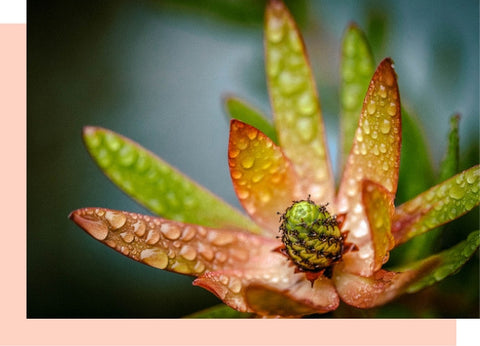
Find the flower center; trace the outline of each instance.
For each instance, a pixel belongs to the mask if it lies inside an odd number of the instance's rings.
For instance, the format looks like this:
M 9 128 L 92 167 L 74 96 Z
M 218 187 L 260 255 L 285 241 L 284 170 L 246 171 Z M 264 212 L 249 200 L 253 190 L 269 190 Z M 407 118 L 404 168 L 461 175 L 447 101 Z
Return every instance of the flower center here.
M 295 201 L 285 212 L 281 217 L 281 222 L 280 229 L 283 233 L 282 240 L 285 246 L 285 252 L 291 259 L 301 270 L 306 271 L 318 272 L 331 266 L 332 264 L 341 259 L 343 251 L 344 239 L 340 230 L 335 216 L 331 216 L 326 209 L 326 205 L 317 205 L 309 199 L 305 200 Z

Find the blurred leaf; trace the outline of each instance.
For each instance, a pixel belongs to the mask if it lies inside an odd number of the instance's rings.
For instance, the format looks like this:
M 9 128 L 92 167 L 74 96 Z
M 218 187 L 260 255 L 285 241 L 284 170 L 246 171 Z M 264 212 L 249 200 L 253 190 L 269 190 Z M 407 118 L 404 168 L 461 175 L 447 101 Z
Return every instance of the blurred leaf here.
M 416 271 L 424 272 L 420 280 L 416 280 L 413 282 L 406 288 L 406 292 L 411 293 L 416 292 L 425 287 L 433 284 L 444 279 L 446 277 L 453 274 L 463 266 L 478 248 L 480 244 L 480 231 L 475 231 L 470 233 L 467 239 L 449 249 L 435 255 L 431 256 L 426 259 L 422 260 L 394 269 L 401 272 Z
M 326 145 L 325 133 L 317 91 L 301 34 L 289 12 L 283 3 L 272 0 L 267 7 L 265 19 L 265 59 L 268 87 L 273 112 L 273 116 L 279 142 L 284 152 L 293 164 L 301 182 L 300 186 L 304 195 L 311 195 L 312 200 L 319 202 L 330 201 L 334 199 L 334 182 Z
M 406 201 L 428 188 L 434 179 L 434 174 L 431 162 L 430 162 L 426 144 L 420 127 L 416 119 L 412 118 L 405 110 L 403 119 L 404 139 L 402 151 L 403 157 L 408 164 L 401 166 L 400 177 L 404 182 L 398 201 Z M 402 252 L 402 262 L 417 260 L 425 257 L 433 252 L 442 231 L 442 229 L 438 228 L 416 237 L 403 247 Z M 440 177 L 439 182 L 446 180 L 458 172 L 458 161 L 459 157 L 458 144 L 458 116 L 453 116 L 450 121 L 451 128 L 449 136 L 448 147 L 446 155 L 440 170 Z M 419 159 L 423 156 L 423 160 Z
M 390 9 L 382 3 L 379 3 L 375 6 L 370 7 L 369 11 L 367 15 L 367 21 L 366 30 L 369 41 L 375 52 L 381 52 L 384 50 L 385 44 L 387 41 L 387 34 L 388 20 L 391 16 L 386 15 Z
M 341 98 L 340 109 L 340 121 L 342 141 L 341 144 L 341 166 L 343 167 L 344 163 L 350 152 L 357 127 L 365 96 L 372 76 L 375 70 L 375 64 L 371 50 L 364 33 L 355 24 L 351 24 L 348 28 L 344 36 L 342 48 L 341 79 L 341 85 L 340 94 Z
M 448 137 L 448 142 L 447 151 L 443 160 L 440 167 L 439 180 L 440 182 L 445 180 L 449 178 L 458 172 L 459 168 L 459 125 L 460 115 L 456 114 L 451 117 L 450 122 L 450 131 Z
M 159 2 L 151 2 L 155 6 L 161 6 L 179 9 L 183 11 L 188 10 L 192 11 L 204 16 L 209 15 L 216 18 L 242 25 L 260 25 L 263 23 L 265 7 L 268 1 L 266 0 L 230 0 L 226 1 L 210 0 L 163 0 Z M 305 0 L 284 0 L 287 5 L 295 15 L 301 25 L 305 24 L 308 12 L 307 3 Z
M 239 120 L 252 126 L 259 130 L 269 137 L 276 145 L 278 142 L 274 127 L 265 117 L 261 112 L 255 109 L 250 105 L 244 101 L 232 96 L 225 97 L 225 103 L 226 109 L 228 114 L 231 118 Z
M 407 201 L 432 186 L 434 179 L 434 172 L 426 140 L 420 124 L 417 118 L 410 114 L 402 106 L 402 145 L 400 161 L 400 167 L 399 184 L 396 199 L 397 204 Z
M 259 232 L 258 226 L 242 214 L 205 189 L 201 187 L 165 162 L 133 141 L 106 129 L 95 127 L 85 127 L 83 133 L 84 142 L 90 154 L 105 174 L 121 189 L 141 204 L 157 214 L 173 220 L 213 227 L 240 228 L 249 230 L 253 232 Z

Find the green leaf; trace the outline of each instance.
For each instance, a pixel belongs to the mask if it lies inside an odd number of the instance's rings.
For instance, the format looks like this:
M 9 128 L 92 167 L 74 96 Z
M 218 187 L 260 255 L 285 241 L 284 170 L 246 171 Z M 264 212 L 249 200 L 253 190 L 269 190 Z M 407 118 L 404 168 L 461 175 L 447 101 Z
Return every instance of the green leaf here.
M 276 134 L 275 129 L 271 123 L 267 120 L 263 114 L 244 101 L 232 96 L 225 97 L 225 104 L 226 110 L 228 114 L 231 118 L 239 120 L 252 126 L 259 130 L 269 137 L 275 144 L 278 144 L 278 140 Z
M 460 115 L 456 114 L 450 118 L 450 131 L 448 137 L 448 144 L 447 151 L 443 160 L 440 167 L 439 181 L 443 181 L 449 178 L 458 172 L 459 168 L 459 125 Z
M 479 185 L 480 175 L 480 166 L 477 165 L 456 175 L 449 179 L 433 187 L 409 201 L 396 208 L 393 220 L 392 233 L 393 234 L 397 245 L 439 226 L 458 218 L 472 209 L 480 203 Z
M 372 76 L 375 70 L 375 64 L 371 50 L 367 40 L 361 29 L 356 24 L 351 24 L 348 28 L 344 36 L 342 48 L 341 77 L 341 83 L 340 94 L 341 98 L 340 109 L 340 122 L 342 139 L 341 144 L 341 167 L 343 165 L 350 152 L 357 127 L 365 96 Z
M 400 162 L 399 185 L 396 199 L 397 203 L 402 203 L 414 197 L 432 186 L 434 179 L 434 172 L 430 154 L 425 136 L 418 119 L 402 108 L 402 144 Z
M 220 304 L 215 306 L 202 310 L 192 314 L 184 317 L 186 318 L 248 318 L 254 315 L 250 313 L 240 312 L 224 304 Z
M 432 181 L 434 181 L 434 172 L 424 135 L 418 120 L 404 110 L 402 120 L 403 133 L 402 154 L 401 158 L 399 192 L 397 195 L 397 200 L 403 202 L 408 200 L 429 188 Z M 424 258 L 432 253 L 439 237 L 442 229 L 438 228 L 413 239 L 402 248 L 402 262 L 410 261 Z M 448 153 L 441 169 L 442 182 L 458 172 L 458 119 L 454 116 L 451 120 L 451 125 L 452 129 L 449 136 L 449 140 Z
M 408 293 L 413 293 L 444 279 L 444 278 L 457 272 L 468 260 L 474 253 L 480 245 L 480 231 L 474 231 L 463 241 L 451 248 L 422 260 L 394 269 L 395 271 L 406 272 L 411 271 L 416 272 L 420 272 L 423 274 L 419 278 L 410 283 L 404 290 Z
M 246 229 L 256 233 L 260 232 L 259 227 L 238 211 L 195 183 L 162 160 L 136 143 L 114 132 L 98 127 L 85 127 L 83 133 L 84 142 L 90 154 L 105 174 L 120 188 L 137 201 L 155 213 L 169 219 L 179 221 L 213 227 L 239 228 Z

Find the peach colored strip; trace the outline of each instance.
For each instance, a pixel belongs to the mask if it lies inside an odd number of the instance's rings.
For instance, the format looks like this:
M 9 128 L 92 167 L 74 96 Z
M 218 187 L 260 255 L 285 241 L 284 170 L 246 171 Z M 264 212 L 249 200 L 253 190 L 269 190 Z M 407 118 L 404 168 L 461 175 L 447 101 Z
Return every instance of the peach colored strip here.
M 347 345 L 455 345 L 456 329 L 455 320 L 259 320 L 50 320 L 35 320 L 26 318 L 26 132 L 26 24 L 0 24 L 0 106 L 3 127 L 0 142 L 2 167 L 9 167 L 2 170 L 1 188 L 2 194 L 2 212 L 9 217 L 2 221 L 3 240 L 0 255 L 1 276 L 0 295 L 0 344 L 65 345 L 81 344 L 86 345 L 151 345 L 155 344 L 182 345 L 192 344 L 201 345 Z

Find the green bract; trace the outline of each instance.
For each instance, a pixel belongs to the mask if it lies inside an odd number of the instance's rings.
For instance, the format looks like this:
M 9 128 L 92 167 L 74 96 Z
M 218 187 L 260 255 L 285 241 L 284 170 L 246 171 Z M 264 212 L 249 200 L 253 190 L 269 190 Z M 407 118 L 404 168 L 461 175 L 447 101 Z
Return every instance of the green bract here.
M 336 219 L 329 214 L 325 206 L 318 206 L 313 202 L 309 200 L 298 201 L 288 208 L 282 216 L 282 222 L 279 229 L 283 232 L 282 240 L 286 248 L 286 252 L 292 260 L 300 269 L 308 271 L 319 271 L 327 268 L 341 258 L 343 249 L 343 238 L 339 229 Z

